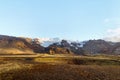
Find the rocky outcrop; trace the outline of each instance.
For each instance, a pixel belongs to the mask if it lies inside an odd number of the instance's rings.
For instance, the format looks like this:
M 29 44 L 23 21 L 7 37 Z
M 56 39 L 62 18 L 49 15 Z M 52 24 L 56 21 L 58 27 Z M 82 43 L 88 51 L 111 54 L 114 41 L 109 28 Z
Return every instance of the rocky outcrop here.
M 65 48 L 57 47 L 49 47 L 49 54 L 71 54 L 72 53 L 69 49 Z
M 111 53 L 112 46 L 113 45 L 109 44 L 110 43 L 103 40 L 90 40 L 84 44 L 83 49 L 86 53 L 93 54 L 100 54 L 104 53 L 107 54 Z

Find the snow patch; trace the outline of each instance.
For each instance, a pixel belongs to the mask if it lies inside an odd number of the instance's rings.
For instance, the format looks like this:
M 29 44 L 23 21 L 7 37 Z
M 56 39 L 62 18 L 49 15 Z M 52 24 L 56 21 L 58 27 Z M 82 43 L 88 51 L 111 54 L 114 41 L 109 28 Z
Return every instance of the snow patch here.
M 44 47 L 48 47 L 50 45 L 54 43 L 57 43 L 61 42 L 61 39 L 57 38 L 39 38 L 40 45 Z
M 83 47 L 86 43 L 88 41 L 82 41 L 84 42 L 80 42 L 80 46 L 78 47 Z

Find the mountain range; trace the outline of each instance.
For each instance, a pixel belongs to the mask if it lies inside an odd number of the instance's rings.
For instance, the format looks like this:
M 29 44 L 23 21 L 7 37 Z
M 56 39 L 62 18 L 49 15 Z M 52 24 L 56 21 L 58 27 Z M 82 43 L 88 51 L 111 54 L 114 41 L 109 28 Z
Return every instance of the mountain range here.
M 81 41 L 83 42 L 77 41 L 73 41 L 67 40 L 56 38 L 36 38 L 32 39 L 32 38 L 21 37 L 17 37 L 4 35 L 0 35 L 0 54 L 38 54 L 42 53 L 55 54 L 74 54 L 78 55 L 95 54 L 106 54 L 119 55 L 120 53 L 120 42 L 114 42 L 106 41 L 101 39 L 95 40 Z

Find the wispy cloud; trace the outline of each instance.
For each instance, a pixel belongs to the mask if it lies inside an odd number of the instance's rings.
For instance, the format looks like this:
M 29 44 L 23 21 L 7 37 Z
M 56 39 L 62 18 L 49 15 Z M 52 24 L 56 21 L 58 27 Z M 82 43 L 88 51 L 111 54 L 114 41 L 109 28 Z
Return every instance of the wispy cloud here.
M 120 18 L 118 17 L 113 17 L 109 18 L 106 18 L 103 20 L 105 24 L 106 25 L 104 26 L 111 27 L 110 29 L 106 30 L 106 35 L 104 39 L 104 40 L 116 42 L 120 42 Z M 116 28 L 111 28 L 113 27 L 118 27 Z
M 113 29 L 108 29 L 107 32 L 108 33 L 113 36 L 120 35 L 120 27 Z
M 110 26 L 112 25 L 113 26 L 120 27 L 120 18 L 116 17 L 118 18 L 114 17 L 111 17 L 113 18 L 106 18 L 103 20 L 104 24 L 106 24 Z
M 107 32 L 107 37 L 105 38 L 104 39 L 108 41 L 119 42 L 120 42 L 120 27 L 113 29 L 108 29 Z

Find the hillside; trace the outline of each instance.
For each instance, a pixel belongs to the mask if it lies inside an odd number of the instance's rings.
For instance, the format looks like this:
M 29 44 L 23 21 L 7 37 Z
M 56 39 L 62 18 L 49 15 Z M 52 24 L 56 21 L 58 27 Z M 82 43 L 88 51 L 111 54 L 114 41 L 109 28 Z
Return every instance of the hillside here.
M 79 55 L 94 54 L 112 54 L 116 55 L 120 54 L 120 42 L 114 43 L 116 42 L 109 42 L 104 40 L 98 39 L 100 40 L 90 40 L 81 42 L 77 41 L 63 40 L 62 40 L 58 38 L 48 39 L 50 38 L 46 39 L 38 38 L 31 39 L 33 38 L 16 37 L 3 35 L 0 35 L 0 54 L 31 54 L 40 53 L 57 54 L 75 54 Z
M 37 43 L 31 39 L 29 38 L 23 38 L 10 36 L 0 35 L 0 54 L 34 54 L 32 53 L 36 52 L 36 51 L 39 46 L 39 50 L 41 46 L 39 45 L 37 45 Z

